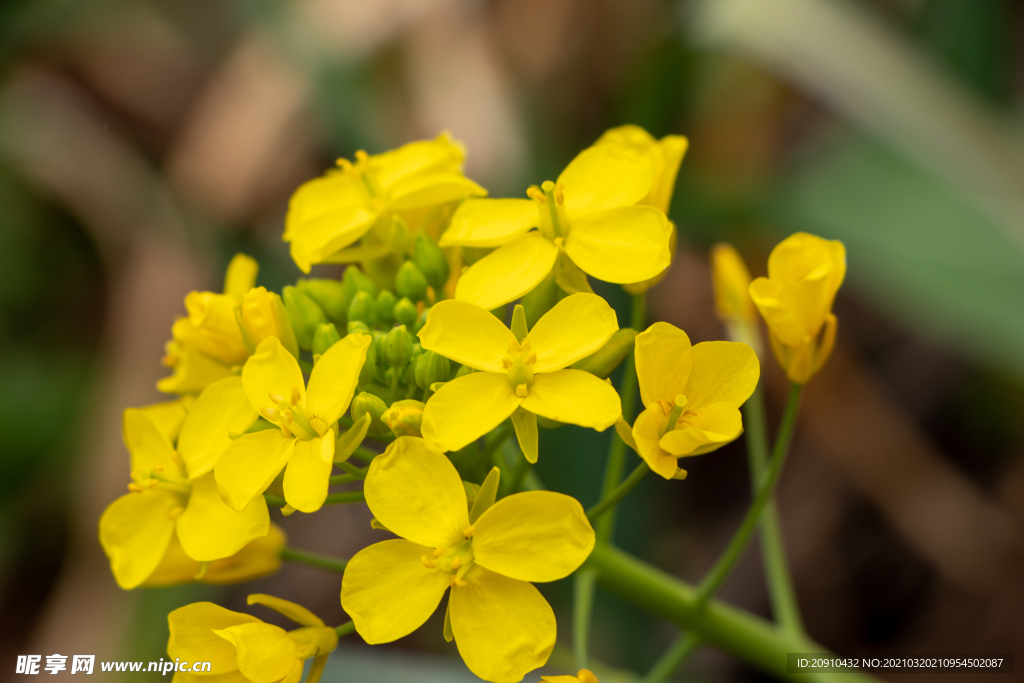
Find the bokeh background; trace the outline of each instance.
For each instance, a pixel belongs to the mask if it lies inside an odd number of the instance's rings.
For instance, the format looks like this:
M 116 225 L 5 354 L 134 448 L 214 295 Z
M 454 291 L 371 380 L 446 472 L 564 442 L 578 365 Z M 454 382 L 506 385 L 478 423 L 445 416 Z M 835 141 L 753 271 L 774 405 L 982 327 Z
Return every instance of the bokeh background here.
M 3 0 L 0 10 L 0 677 L 13 676 L 16 654 L 93 653 L 100 659 L 159 659 L 166 643 L 166 612 L 181 604 L 207 598 L 238 609 L 254 589 L 302 602 L 332 623 L 341 623 L 338 577 L 294 565 L 251 586 L 119 591 L 97 543 L 97 517 L 128 481 L 127 455 L 120 441 L 120 411 L 155 400 L 163 345 L 188 290 L 219 289 L 224 265 L 240 249 L 260 259 L 260 284 L 278 288 L 299 276 L 280 238 L 287 201 L 296 186 L 356 150 L 379 151 L 447 129 L 468 146 L 467 173 L 499 196 L 521 196 L 527 184 L 549 178 L 609 126 L 636 122 L 656 135 L 685 134 L 691 140 L 670 213 L 680 230 L 680 248 L 668 277 L 650 293 L 650 316 L 682 326 L 695 341 L 724 338 L 713 311 L 706 250 L 723 238 L 737 244 L 758 276 L 773 243 L 800 229 L 846 242 L 850 271 L 837 303 L 839 343 L 825 370 L 810 384 L 779 497 L 789 556 L 808 630 L 819 642 L 841 652 L 1022 652 L 1024 473 L 1024 6 L 1012 0 L 178 0 Z M 616 534 L 620 545 L 686 580 L 698 580 L 730 538 L 750 500 L 743 441 L 692 462 L 687 482 L 648 481 L 625 503 Z M 370 649 L 349 637 L 332 660 L 325 681 L 473 681 L 443 638 L 439 614 L 417 633 L 393 645 Z M 592 656 L 620 670 L 644 672 L 674 635 L 671 627 L 599 593 Z M 608 438 L 567 427 L 544 436 L 539 474 L 548 485 L 596 502 Z M 371 539 L 367 512 L 343 505 L 283 522 L 295 547 L 346 557 Z M 721 593 L 722 598 L 768 616 L 768 601 L 755 543 Z M 706 648 L 679 672 L 679 680 L 756 681 L 761 674 Z M 559 614 L 560 642 L 551 665 L 569 668 L 571 579 L 544 588 Z M 771 420 L 777 419 L 786 386 L 770 358 L 764 372 Z M 600 290 L 624 312 L 625 296 L 611 287 Z M 960 673 L 944 680 L 989 679 Z

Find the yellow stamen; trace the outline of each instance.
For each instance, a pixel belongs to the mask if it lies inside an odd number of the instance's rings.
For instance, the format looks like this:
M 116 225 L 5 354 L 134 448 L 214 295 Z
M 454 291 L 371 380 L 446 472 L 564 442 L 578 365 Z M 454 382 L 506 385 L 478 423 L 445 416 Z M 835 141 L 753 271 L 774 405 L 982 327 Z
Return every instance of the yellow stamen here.
M 311 427 L 317 432 L 318 436 L 323 436 L 328 430 L 327 424 L 318 418 L 313 418 L 310 422 Z
M 528 396 L 528 386 L 524 383 L 516 386 L 515 392 L 517 397 L 524 398 Z
M 470 526 L 464 529 L 463 532 L 464 536 L 468 538 L 471 537 L 475 530 L 475 525 L 470 525 Z
M 271 401 L 275 404 L 279 404 L 284 401 L 284 397 L 280 395 L 269 392 L 268 395 Z
M 301 392 L 297 387 L 293 387 L 291 391 L 290 402 L 291 405 L 294 406 L 299 404 L 301 400 Z
M 182 507 L 176 507 L 169 512 L 169 516 L 171 520 L 177 520 L 186 509 Z
M 543 192 L 541 191 L 539 187 L 535 185 L 531 185 L 526 192 L 528 196 L 532 199 L 536 200 L 542 204 L 547 204 L 547 199 Z

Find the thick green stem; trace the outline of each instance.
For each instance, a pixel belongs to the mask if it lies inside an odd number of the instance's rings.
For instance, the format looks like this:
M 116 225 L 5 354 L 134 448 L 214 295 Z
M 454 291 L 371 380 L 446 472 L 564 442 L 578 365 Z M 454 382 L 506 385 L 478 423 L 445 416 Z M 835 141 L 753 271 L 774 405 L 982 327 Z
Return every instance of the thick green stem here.
M 347 564 L 347 560 L 325 556 L 284 546 L 279 553 L 282 560 L 303 564 L 339 574 L 343 574 Z
M 672 644 L 662 655 L 648 673 L 642 680 L 642 683 L 660 683 L 668 679 L 678 667 L 696 648 L 701 642 L 693 633 L 688 631 L 680 634 Z
M 366 468 L 359 468 L 347 462 L 344 461 L 335 463 L 339 468 L 344 470 L 348 474 L 361 480 L 365 478 L 368 471 Z
M 350 621 L 335 627 L 335 631 L 339 638 L 349 634 L 355 631 L 355 627 L 354 622 Z
M 587 668 L 590 619 L 594 596 L 594 578 L 586 576 L 586 569 L 579 573 L 574 586 L 574 652 L 578 668 Z M 626 445 L 616 433 L 612 433 L 611 441 L 602 490 L 602 500 L 607 499 L 620 485 L 625 463 Z M 637 377 L 633 351 L 625 359 L 619 394 L 621 398 L 623 417 L 628 423 L 632 423 L 637 384 Z M 613 506 L 608 513 L 601 515 L 594 526 L 598 542 L 607 542 L 611 540 L 614 531 L 615 511 Z M 642 330 L 646 316 L 646 296 L 642 293 L 632 297 L 631 327 L 636 330 Z
M 353 454 L 357 457 L 368 463 L 372 461 L 379 454 L 369 449 L 362 446 L 356 448 Z
M 773 494 L 775 485 L 781 473 L 795 425 L 802 385 L 792 384 L 776 440 L 771 462 L 759 486 L 759 490 L 742 523 L 728 546 L 702 581 L 698 589 L 700 600 L 706 600 L 714 595 L 728 577 L 735 564 L 745 549 L 761 517 L 761 513 Z
M 586 512 L 588 519 L 592 522 L 611 510 L 631 491 L 650 470 L 646 462 L 642 461 L 627 478 L 606 497 Z
M 804 629 L 786 557 L 781 525 L 774 495 L 765 506 L 760 525 L 761 545 L 765 573 L 775 619 L 783 628 L 798 632 Z M 745 432 L 751 476 L 752 492 L 755 496 L 767 464 L 768 442 L 763 394 L 759 385 L 743 407 L 746 428 Z
M 329 478 L 329 485 L 335 485 L 349 483 L 363 479 L 357 476 L 348 474 L 342 475 L 334 475 Z
M 360 502 L 365 501 L 365 496 L 363 490 L 356 491 L 328 494 L 325 500 L 324 504 L 342 504 Z
M 693 587 L 607 544 L 598 543 L 584 567 L 597 573 L 597 579 L 607 589 L 641 608 L 690 632 L 702 641 L 728 652 L 782 679 L 794 681 L 808 681 L 808 674 L 792 674 L 787 672 L 787 653 L 828 653 L 827 649 L 802 635 L 781 629 L 759 617 L 716 600 L 701 600 Z M 828 680 L 834 683 L 880 683 L 867 673 L 828 674 Z

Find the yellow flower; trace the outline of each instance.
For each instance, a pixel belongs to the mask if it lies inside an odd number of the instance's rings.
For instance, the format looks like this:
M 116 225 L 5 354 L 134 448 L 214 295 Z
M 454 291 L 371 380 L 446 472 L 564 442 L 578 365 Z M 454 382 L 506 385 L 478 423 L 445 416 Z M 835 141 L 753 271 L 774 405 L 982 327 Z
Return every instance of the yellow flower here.
M 402 538 L 377 543 L 357 553 L 347 566 L 342 582 L 341 603 L 365 641 L 372 644 L 394 641 L 414 631 L 435 611 L 447 589 L 451 586 L 445 632 L 454 639 L 470 671 L 493 683 L 519 682 L 527 672 L 545 663 L 555 643 L 556 625 L 553 611 L 531 582 L 545 582 L 564 578 L 581 565 L 592 549 L 596 538 L 580 504 L 568 495 L 544 491 L 530 491 L 505 497 L 483 511 L 476 505 L 468 512 L 466 493 L 456 469 L 444 455 L 422 439 L 401 436 L 371 463 L 364 486 L 367 504 L 379 523 Z
M 604 431 L 621 416 L 621 401 L 611 385 L 582 370 L 565 368 L 601 348 L 618 328 L 615 313 L 601 297 L 593 294 L 579 293 L 568 296 L 547 312 L 527 335 L 524 321 L 519 338 L 494 316 L 473 304 L 448 299 L 433 306 L 419 335 L 422 347 L 480 371 L 465 375 L 443 385 L 426 403 L 421 427 L 423 436 L 443 451 L 455 451 L 490 431 L 511 415 L 526 456 L 534 463 L 537 453 L 536 416 Z
M 331 261 L 340 251 L 355 243 L 375 227 L 386 237 L 394 227 L 394 215 L 413 213 L 465 198 L 486 196 L 486 190 L 463 176 L 461 168 L 465 153 L 461 145 L 443 133 L 433 140 L 413 142 L 383 154 L 371 156 L 362 151 L 357 152 L 355 163 L 342 159 L 337 162 L 340 168 L 302 185 L 291 198 L 283 240 L 291 242 L 291 254 L 297 265 L 306 273 L 313 264 Z M 377 254 L 365 253 L 364 257 L 388 253 L 386 249 Z
M 142 587 L 161 587 L 197 581 L 209 584 L 223 584 L 245 582 L 276 573 L 281 565 L 280 552 L 286 542 L 286 534 L 276 525 L 271 522 L 269 534 L 252 540 L 232 556 L 213 561 L 203 570 L 201 564 L 187 555 L 176 535 L 172 539 L 163 558 L 155 570 L 143 583 Z
M 224 500 L 237 511 L 244 508 L 260 496 L 284 468 L 283 495 L 290 506 L 304 512 L 313 512 L 321 507 L 327 495 L 328 483 L 333 464 L 337 419 L 348 409 L 372 337 L 353 333 L 328 348 L 312 370 L 307 390 L 299 364 L 274 336 L 263 340 L 244 366 L 241 379 L 249 405 L 277 427 L 242 435 L 231 444 L 216 462 L 214 469 L 217 483 Z
M 297 359 L 299 353 L 297 341 L 286 310 L 280 296 L 275 292 L 270 292 L 263 287 L 255 287 L 246 292 L 236 309 L 237 327 L 240 331 L 248 351 L 242 362 L 267 338 L 274 337 Z
M 582 151 L 566 168 L 555 182 L 547 181 L 539 187 L 533 186 L 526 192 L 531 199 L 472 199 L 459 206 L 439 244 L 499 248 L 464 271 L 456 287 L 456 298 L 490 310 L 529 293 L 556 268 L 556 282 L 568 292 L 588 291 L 584 272 L 604 281 L 619 283 L 639 282 L 658 275 L 670 264 L 670 225 L 662 210 L 646 205 L 636 205 L 650 195 L 655 178 L 650 159 L 619 145 L 599 144 Z
M 542 681 L 549 683 L 600 683 L 598 678 L 592 671 L 585 669 L 580 669 L 576 676 L 541 676 Z
M 179 683 L 198 683 L 213 679 L 220 683 L 297 683 L 301 680 L 304 660 L 316 657 L 314 668 L 318 675 L 328 655 L 337 647 L 338 639 L 336 632 L 308 610 L 294 603 L 267 595 L 253 594 L 248 597 L 248 604 L 261 604 L 274 609 L 300 625 L 297 629 L 287 631 L 246 614 L 231 611 L 209 602 L 194 603 L 172 611 L 168 616 L 170 635 L 167 651 L 171 659 L 189 663 L 211 662 L 210 673 L 177 672 L 173 679 Z
M 644 410 L 636 419 L 632 432 L 639 454 L 653 470 L 665 478 L 685 478 L 686 472 L 677 466 L 677 458 L 710 452 L 736 439 L 742 433 L 742 420 L 739 408 L 754 391 L 759 377 L 759 363 L 753 350 L 746 344 L 722 341 L 706 342 L 692 346 L 685 332 L 667 323 L 657 322 L 635 338 L 635 360 Z
M 714 245 L 711 252 L 712 275 L 716 314 L 726 327 L 730 339 L 750 345 L 760 357 L 762 349 L 760 334 L 756 324 L 756 314 L 754 305 L 749 293 L 751 278 L 748 270 L 741 256 L 733 246 L 725 242 Z
M 837 321 L 831 310 L 835 296 L 845 276 L 846 258 L 844 245 L 838 241 L 830 241 L 805 233 L 796 233 L 774 247 L 768 261 L 768 277 L 756 278 L 749 287 L 750 296 L 768 325 L 773 352 L 793 383 L 804 384 L 821 368 L 834 346 Z
M 267 535 L 269 527 L 269 514 L 264 499 L 255 500 L 239 511 L 232 510 L 221 499 L 212 473 L 196 471 L 190 481 L 186 464 L 196 463 L 200 467 L 210 452 L 201 453 L 181 443 L 190 441 L 192 437 L 179 437 L 179 445 L 185 451 L 176 451 L 167 436 L 145 412 L 137 409 L 127 409 L 123 421 L 124 442 L 130 451 L 133 483 L 129 485 L 130 492 L 111 503 L 101 517 L 99 527 L 100 541 L 110 560 L 112 571 L 119 585 L 125 589 L 135 588 L 145 582 L 155 572 L 176 538 L 185 554 L 199 562 L 209 562 L 234 555 L 251 541 Z M 194 433 L 210 422 L 226 425 L 224 415 L 218 415 L 210 421 L 205 411 L 192 410 L 182 426 L 182 433 Z

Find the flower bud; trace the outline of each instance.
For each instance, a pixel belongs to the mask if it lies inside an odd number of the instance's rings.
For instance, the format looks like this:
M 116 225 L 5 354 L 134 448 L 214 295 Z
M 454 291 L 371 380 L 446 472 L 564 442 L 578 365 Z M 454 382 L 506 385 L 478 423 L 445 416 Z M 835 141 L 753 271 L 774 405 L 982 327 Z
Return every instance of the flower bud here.
M 328 321 L 323 311 L 315 301 L 296 287 L 286 286 L 283 290 L 283 300 L 290 321 L 300 347 L 306 350 L 311 350 L 314 336 L 318 327 Z
M 406 364 L 412 356 L 412 349 L 413 343 L 412 338 L 403 324 L 392 329 L 387 335 L 385 342 L 385 348 L 388 364 L 393 368 L 400 368 Z
M 416 384 L 422 389 L 427 389 L 435 382 L 447 382 L 451 371 L 450 360 L 432 351 L 427 351 L 416 359 L 416 367 L 415 376 Z
M 377 294 L 376 287 L 367 275 L 356 266 L 350 265 L 345 269 L 342 280 L 345 294 L 350 302 L 358 292 L 365 291 L 375 298 Z
M 372 328 L 375 323 L 375 302 L 373 297 L 368 292 L 360 291 L 353 297 L 348 310 L 348 321 L 354 320 L 364 322 L 368 327 Z
M 461 365 L 456 373 L 456 378 L 458 378 L 477 371 L 471 367 L 467 365 Z
M 633 348 L 637 332 L 630 328 L 623 328 L 616 331 L 608 341 L 599 350 L 569 366 L 572 368 L 586 371 L 602 379 L 607 378 L 630 352 Z
M 236 311 L 236 318 L 245 343 L 251 354 L 263 339 L 273 336 L 277 337 L 285 348 L 294 356 L 298 357 L 298 344 L 285 307 L 279 295 L 273 292 L 268 292 L 263 286 L 250 289 L 244 296 L 241 305 Z
M 408 298 L 414 302 L 421 301 L 425 299 L 428 284 L 426 278 L 416 265 L 411 261 L 406 261 L 399 269 L 396 275 L 395 282 L 397 291 L 400 296 Z
M 226 270 L 224 288 L 224 294 L 240 299 L 250 289 L 254 286 L 259 268 L 258 262 L 243 253 L 238 253 L 233 257 Z
M 371 417 L 371 423 L 367 433 L 375 436 L 379 436 L 387 433 L 388 427 L 382 422 L 381 417 L 388 408 L 382 399 L 375 395 L 365 392 L 360 392 L 353 400 L 351 406 L 351 416 L 354 421 L 358 420 L 368 413 Z
M 342 325 L 346 319 L 348 307 L 355 292 L 348 292 L 344 284 L 338 280 L 326 279 L 299 279 L 296 287 L 319 305 L 329 320 L 337 325 Z
M 394 254 L 407 254 L 412 246 L 412 236 L 409 228 L 406 222 L 398 215 L 392 216 L 392 225 L 388 240 L 388 244 Z
M 435 292 L 440 292 L 449 278 L 449 265 L 443 251 L 427 234 L 420 232 L 416 237 L 413 252 L 413 261 L 425 277 L 428 283 L 434 288 Z
M 326 323 L 318 326 L 314 335 L 312 346 L 312 351 L 315 356 L 323 355 L 332 345 L 341 339 L 341 338 L 334 324 L 330 323 Z
M 389 326 L 393 324 L 394 320 L 394 310 L 396 303 L 396 299 L 393 293 L 387 290 L 383 290 L 377 297 L 374 308 L 376 319 L 379 324 L 383 326 Z
M 382 415 L 382 421 L 389 427 L 396 437 L 405 436 L 421 437 L 421 426 L 425 404 L 416 400 L 402 400 L 394 402 Z
M 415 325 L 417 322 L 417 307 L 409 298 L 403 298 L 395 304 L 393 311 L 393 318 L 399 324 L 405 325 L 409 328 L 415 329 Z
M 347 323 L 346 330 L 349 335 L 356 332 L 361 332 L 365 334 L 371 334 L 371 329 L 365 322 L 354 320 L 352 320 Z
M 421 329 L 425 326 L 429 312 L 430 312 L 430 307 L 426 307 L 416 320 L 413 329 L 414 333 L 418 334 Z
M 732 245 L 723 242 L 717 244 L 712 248 L 711 255 L 715 307 L 718 317 L 725 322 L 734 321 L 748 323 L 753 320 L 755 313 L 754 305 L 750 297 L 749 289 L 751 280 L 750 274 L 741 256 Z

